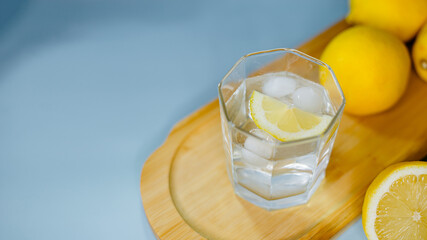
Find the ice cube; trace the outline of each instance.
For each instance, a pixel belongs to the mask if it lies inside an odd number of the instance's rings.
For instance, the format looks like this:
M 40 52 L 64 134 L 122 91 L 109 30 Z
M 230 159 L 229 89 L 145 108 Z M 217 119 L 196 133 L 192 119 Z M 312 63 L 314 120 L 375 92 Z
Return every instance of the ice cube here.
M 276 76 L 267 80 L 262 89 L 263 93 L 269 96 L 271 96 L 277 98 L 283 97 L 291 93 L 295 90 L 296 86 L 296 81 L 293 79 L 288 77 L 280 76 Z
M 293 102 L 296 107 L 309 112 L 316 113 L 322 113 L 323 101 L 321 93 L 317 90 L 311 87 L 302 87 L 300 88 L 299 88 L 294 92 L 292 96 Z
M 265 131 L 261 129 L 256 128 L 251 130 L 250 129 L 250 133 L 252 133 L 252 134 L 264 139 L 269 142 L 273 142 L 272 143 L 279 141 L 273 137 Z
M 293 196 L 304 193 L 307 189 L 308 184 L 311 179 L 312 175 L 305 173 L 291 173 L 289 174 L 283 174 L 275 176 L 271 179 L 272 181 L 271 186 L 272 198 L 281 198 Z
M 306 169 L 303 170 L 309 169 L 308 170 L 314 171 L 317 165 L 317 158 L 315 154 L 310 154 L 296 158 L 296 161 L 299 163 L 304 165 Z
M 270 198 L 271 178 L 271 174 L 262 170 L 257 169 L 245 168 L 237 168 L 236 171 L 237 182 L 244 187 L 258 195 L 262 196 L 265 198 Z
M 269 165 L 269 161 L 244 148 L 241 148 L 242 162 L 251 166 L 258 168 L 263 169 L 263 168 L 268 169 Z
M 265 141 L 263 141 L 251 136 L 248 136 L 244 144 L 244 148 L 245 148 L 251 152 L 263 158 L 264 158 L 268 159 L 272 157 L 274 153 L 273 137 L 269 136 L 267 133 L 260 129 L 254 129 L 249 132 L 261 138 L 265 139 Z

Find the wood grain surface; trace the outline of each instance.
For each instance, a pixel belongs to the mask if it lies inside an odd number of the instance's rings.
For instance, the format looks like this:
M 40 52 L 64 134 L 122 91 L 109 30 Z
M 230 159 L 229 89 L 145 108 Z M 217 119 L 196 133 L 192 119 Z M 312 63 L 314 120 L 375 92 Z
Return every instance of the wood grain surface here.
M 419 79 L 413 71 L 408 88 L 400 102 L 393 109 L 378 115 L 363 117 L 343 116 L 325 179 L 308 204 L 283 210 L 270 212 L 255 206 L 236 196 L 227 177 L 224 151 L 223 153 L 218 100 L 213 101 L 180 122 L 173 128 L 163 145 L 148 158 L 142 171 L 141 182 L 141 195 L 146 214 L 153 231 L 159 239 L 329 239 L 361 213 L 364 194 L 370 183 L 379 172 L 392 163 L 420 159 L 427 154 L 427 84 Z M 326 44 L 337 34 L 349 26 L 341 21 L 299 48 L 301 51 L 318 58 Z M 281 66 L 280 61 L 268 67 L 273 69 Z

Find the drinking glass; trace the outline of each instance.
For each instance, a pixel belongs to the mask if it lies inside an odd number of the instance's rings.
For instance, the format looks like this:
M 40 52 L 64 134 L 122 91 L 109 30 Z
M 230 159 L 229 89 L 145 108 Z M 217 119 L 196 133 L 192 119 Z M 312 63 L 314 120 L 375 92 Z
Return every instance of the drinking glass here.
M 283 48 L 251 53 L 239 59 L 218 85 L 223 142 L 226 158 L 227 171 L 233 187 L 236 194 L 249 202 L 268 210 L 280 209 L 307 203 L 325 176 L 325 171 L 327 167 L 345 104 L 345 99 L 342 91 L 331 68 L 326 64 L 319 60 L 296 50 Z M 249 101 L 252 90 L 248 81 L 254 77 L 278 72 L 285 72 L 312 82 L 325 89 L 328 97 L 327 106 L 330 112 L 331 120 L 329 124 L 321 134 L 291 141 L 272 141 L 247 128 L 248 122 L 252 122 L 250 114 Z

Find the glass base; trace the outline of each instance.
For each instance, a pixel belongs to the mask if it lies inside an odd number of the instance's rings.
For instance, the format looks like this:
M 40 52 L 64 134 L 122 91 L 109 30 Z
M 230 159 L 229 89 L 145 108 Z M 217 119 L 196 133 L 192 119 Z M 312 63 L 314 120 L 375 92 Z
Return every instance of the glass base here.
M 306 204 L 310 199 L 313 193 L 315 192 L 325 176 L 325 171 L 322 172 L 318 177 L 316 181 L 312 184 L 310 190 L 298 195 L 293 196 L 279 199 L 269 200 L 263 198 L 242 186 L 236 183 L 234 186 L 235 193 L 242 198 L 262 208 L 270 211 L 275 210 L 287 208 L 299 205 Z

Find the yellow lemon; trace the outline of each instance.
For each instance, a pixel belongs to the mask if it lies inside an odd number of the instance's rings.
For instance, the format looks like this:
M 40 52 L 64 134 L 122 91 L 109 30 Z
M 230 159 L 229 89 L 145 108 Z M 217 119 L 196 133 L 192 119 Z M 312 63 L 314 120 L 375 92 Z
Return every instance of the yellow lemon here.
M 321 60 L 325 62 L 331 66 L 344 93 L 346 100 L 345 112 L 356 115 L 366 115 L 378 113 L 386 110 L 393 106 L 403 94 L 408 81 L 410 70 L 410 57 L 407 49 L 403 43 L 396 37 L 386 32 L 371 27 L 359 25 L 345 30 L 335 37 L 328 45 L 322 54 Z M 323 72 L 327 69 L 321 68 L 321 79 L 323 85 L 325 81 L 322 76 L 328 76 Z
M 251 116 L 257 127 L 267 132 L 278 140 L 287 141 L 309 137 L 322 134 L 325 130 L 333 117 L 327 115 L 319 116 L 293 107 L 289 107 L 287 104 L 256 91 L 254 91 L 251 96 L 250 101 L 250 108 Z
M 362 213 L 362 222 L 366 235 L 369 240 L 380 239 L 378 240 L 400 239 L 402 240 L 427 239 L 427 162 L 405 162 L 390 166 L 381 172 L 370 185 L 366 193 Z
M 412 39 L 427 19 L 427 0 L 350 0 L 350 11 L 346 19 L 350 23 L 369 25 L 378 28 L 385 30 L 399 37 L 401 40 L 406 41 Z
M 412 49 L 412 56 L 415 67 L 416 70 L 418 74 L 423 80 L 427 82 L 427 24 L 425 24 L 422 28 L 417 37 Z

